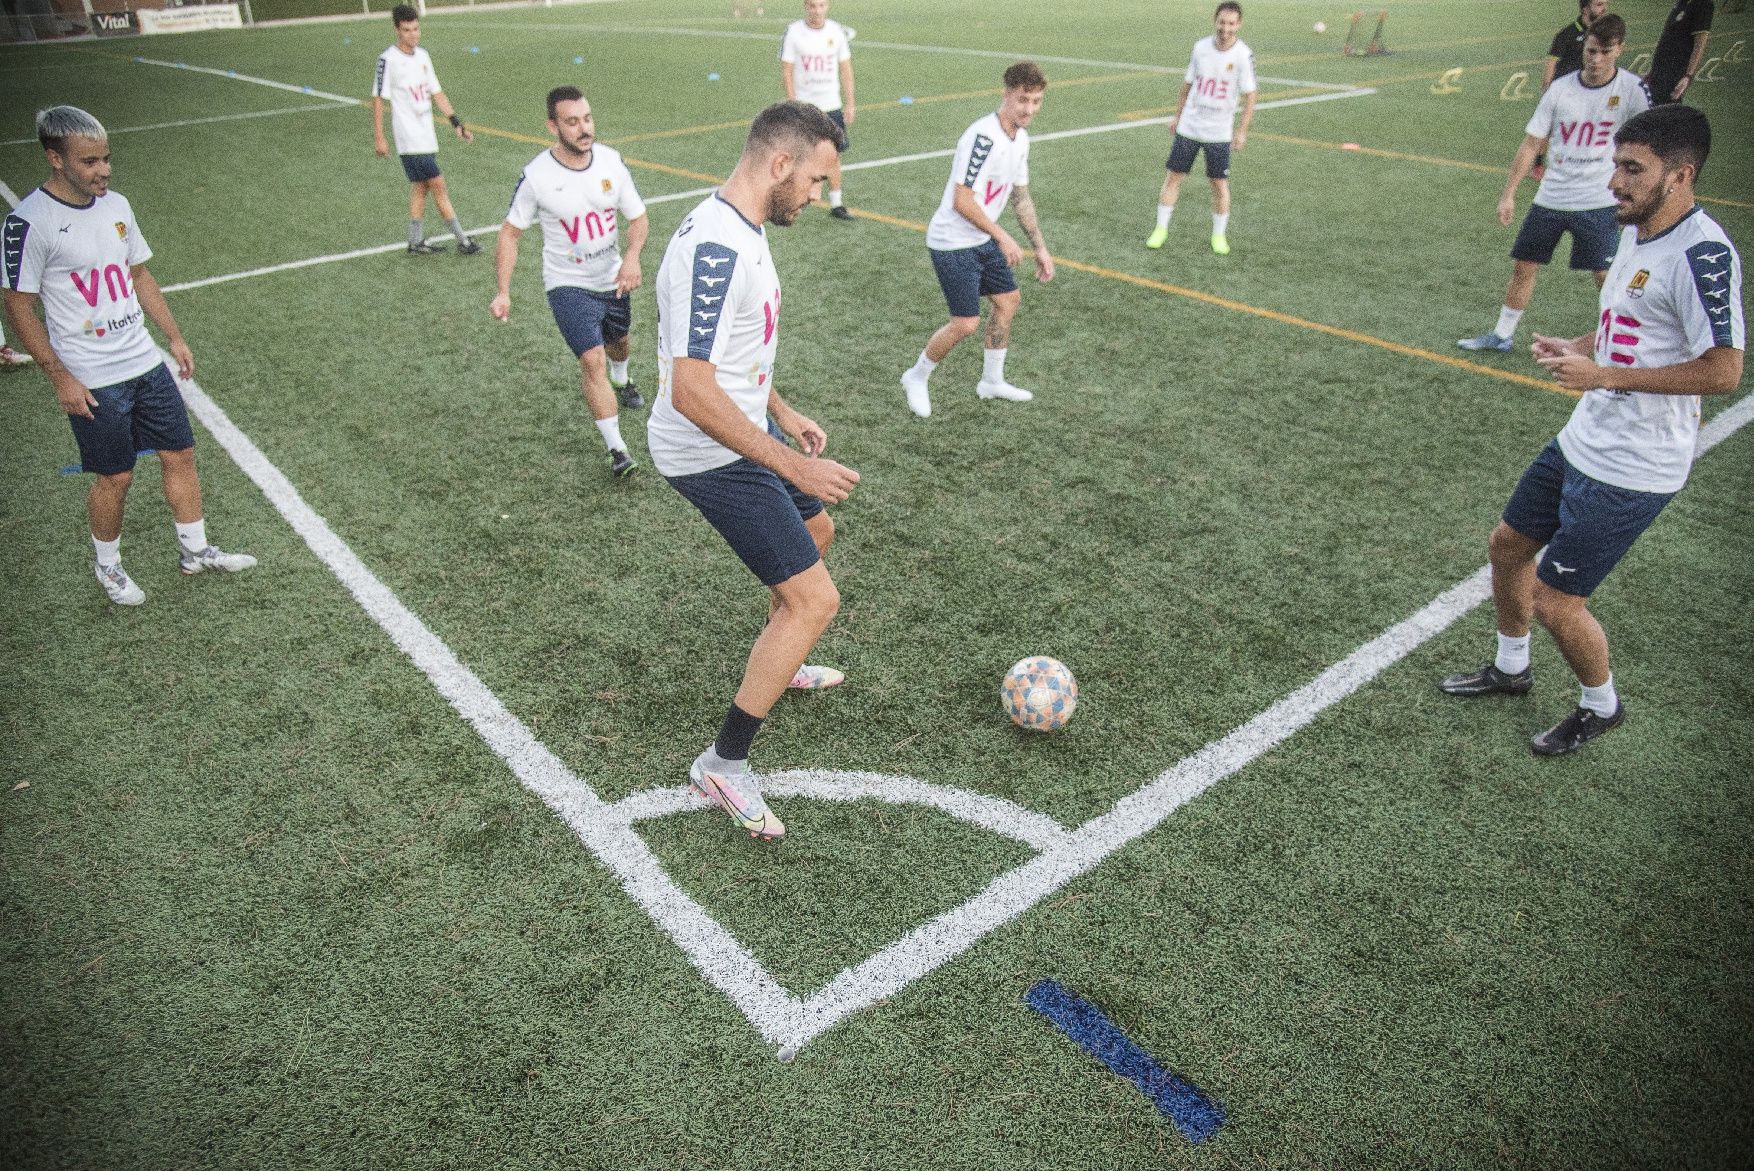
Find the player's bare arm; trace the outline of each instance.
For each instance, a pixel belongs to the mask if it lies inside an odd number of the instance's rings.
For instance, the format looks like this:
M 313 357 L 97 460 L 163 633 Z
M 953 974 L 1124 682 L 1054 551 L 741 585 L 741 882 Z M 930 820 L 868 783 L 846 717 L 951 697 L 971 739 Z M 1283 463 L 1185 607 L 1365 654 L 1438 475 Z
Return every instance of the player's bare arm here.
M 165 337 L 168 349 L 177 366 L 178 372 L 183 379 L 192 379 L 194 371 L 194 358 L 185 341 L 157 282 L 144 265 L 133 265 L 131 269 L 131 276 L 141 308 L 149 319 Z
M 843 95 L 843 118 L 849 128 L 855 121 L 856 113 L 854 90 L 854 76 L 851 58 L 840 63 L 840 73 Z
M 782 61 L 781 66 L 782 81 L 787 100 L 796 100 L 795 67 L 792 62 Z
M 38 295 L 6 289 L 4 293 L 5 316 L 15 337 L 49 378 L 61 408 L 65 413 L 89 419 L 93 418 L 92 410 L 99 404 L 88 388 L 69 372 L 54 352 L 45 326 L 37 311 Z
M 374 145 L 375 153 L 380 157 L 387 157 L 390 153 L 390 148 L 383 130 L 383 119 L 384 101 L 381 96 L 374 95 L 372 99 L 372 113 L 374 132 Z
M 821 455 L 826 448 L 827 438 L 825 429 L 787 404 L 777 391 L 769 390 L 768 411 L 782 431 L 798 443 L 806 456 L 814 458 Z
M 1037 280 L 1044 283 L 1052 280 L 1054 275 L 1054 264 L 1040 227 L 1034 203 L 1027 185 L 1020 185 L 1014 188 L 1010 202 L 1012 209 L 1031 244 L 1035 254 Z
M 1672 100 L 1679 101 L 1689 89 L 1694 76 L 1703 63 L 1707 43 L 1709 39 L 1709 31 L 1702 31 L 1694 34 L 1694 46 L 1686 70 L 1675 86 L 1672 92 Z
M 497 233 L 495 256 L 495 269 L 497 292 L 490 304 L 490 314 L 496 319 L 503 321 L 509 320 L 510 302 L 510 283 L 517 261 L 519 246 L 523 230 L 508 222 L 504 222 Z
M 472 143 L 474 136 L 456 113 L 454 108 L 447 95 L 441 90 L 432 95 L 433 103 L 447 118 L 454 129 L 457 136 L 467 143 Z
M 1559 61 L 1557 57 L 1549 56 L 1545 62 L 1541 88 L 1543 93 L 1552 85 Z
M 1166 124 L 1168 130 L 1173 136 L 1192 90 L 1191 83 L 1183 82 L 1180 88 L 1174 111 Z
M 1570 353 L 1574 353 L 1588 357 L 1593 355 L 1593 335 L 1584 335 L 1569 339 L 1552 337 L 1535 333 L 1530 351 L 1537 361 L 1545 357 L 1555 357 Z
M 1665 367 L 1651 368 L 1604 367 L 1596 364 L 1591 357 L 1575 352 L 1537 358 L 1538 363 L 1548 370 L 1563 389 L 1585 391 L 1597 388 L 1669 395 L 1712 395 L 1730 393 L 1739 385 L 1743 371 L 1744 352 L 1724 345 L 1710 348 L 1697 359 Z
M 976 199 L 972 187 L 958 184 L 953 197 L 954 209 L 979 230 L 989 236 L 998 244 L 1007 263 L 1014 267 L 1022 261 L 1022 251 L 1010 234 L 988 217 Z
M 641 261 L 641 254 L 649 236 L 649 217 L 643 214 L 627 224 L 624 230 L 625 252 L 616 279 L 616 294 L 625 297 L 643 284 L 643 273 Z
M 716 366 L 705 360 L 679 357 L 673 362 L 672 403 L 682 415 L 721 445 L 775 472 L 802 490 L 830 504 L 845 500 L 859 477 L 857 473 L 830 460 L 810 458 L 776 440 L 748 420 L 716 381 Z
M 1515 198 L 1518 187 L 1531 171 L 1537 158 L 1546 150 L 1549 139 L 1532 135 L 1525 135 L 1525 139 L 1514 156 L 1507 181 L 1497 207 L 1497 215 L 1501 226 L 1510 227 L 1515 217 Z
M 1257 97 L 1257 92 L 1248 92 L 1243 97 L 1243 104 L 1239 123 L 1232 141 L 1232 149 L 1241 150 L 1246 144 L 1246 135 L 1254 114 Z

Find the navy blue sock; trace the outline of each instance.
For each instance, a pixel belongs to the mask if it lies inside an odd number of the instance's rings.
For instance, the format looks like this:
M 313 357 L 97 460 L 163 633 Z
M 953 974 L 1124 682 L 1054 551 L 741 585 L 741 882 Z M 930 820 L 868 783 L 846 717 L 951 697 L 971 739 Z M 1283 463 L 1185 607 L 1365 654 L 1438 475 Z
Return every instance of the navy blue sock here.
M 723 724 L 714 745 L 714 751 L 725 761 L 740 761 L 748 759 L 753 741 L 763 722 L 762 718 L 753 716 L 743 711 L 733 702 L 729 708 Z

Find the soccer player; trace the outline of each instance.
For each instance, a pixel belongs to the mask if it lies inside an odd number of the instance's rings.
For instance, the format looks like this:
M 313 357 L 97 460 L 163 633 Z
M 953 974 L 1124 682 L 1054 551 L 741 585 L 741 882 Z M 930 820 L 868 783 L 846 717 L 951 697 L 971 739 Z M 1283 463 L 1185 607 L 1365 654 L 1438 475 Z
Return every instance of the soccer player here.
M 1647 80 L 1653 103 L 1662 104 L 1681 101 L 1704 59 L 1714 13 L 1714 0 L 1676 0 L 1666 19 L 1655 50 Z
M 1243 149 L 1255 108 L 1257 87 L 1252 52 L 1239 38 L 1243 8 L 1234 0 L 1224 0 L 1214 12 L 1215 34 L 1196 42 L 1169 126 L 1172 132 L 1172 148 L 1156 214 L 1156 225 L 1145 245 L 1153 250 L 1163 247 L 1183 179 L 1191 172 L 1196 154 L 1203 151 L 1213 202 L 1211 249 L 1220 256 L 1231 252 L 1227 239 L 1230 203 L 1229 176 L 1231 151 Z M 1235 123 L 1239 101 L 1242 108 L 1240 125 Z
M 143 321 L 148 318 L 160 329 L 183 378 L 192 378 L 195 361 L 146 262 L 152 256 L 126 198 L 110 189 L 111 161 L 106 129 L 87 111 L 60 105 L 38 113 L 35 126 L 50 169 L 49 179 L 23 199 L 1 226 L 5 312 L 15 333 L 48 377 L 74 432 L 84 471 L 96 475 L 86 501 L 98 582 L 113 603 L 141 605 L 146 595 L 122 568 L 119 549 L 124 507 L 138 450 L 156 449 L 177 536 L 182 574 L 243 571 L 258 564 L 252 555 L 223 552 L 209 543 L 193 449 L 194 437 L 178 386 Z
M 717 737 L 690 766 L 690 783 L 758 840 L 774 840 L 785 834 L 782 821 L 767 807 L 747 766 L 753 739 L 777 698 L 789 687 L 811 689 L 833 686 L 845 678 L 836 670 L 804 664 L 807 656 L 839 608 L 839 594 L 822 560 L 835 534 L 824 504 L 846 500 L 859 474 L 822 456 L 828 438 L 823 428 L 788 405 L 776 390 L 773 373 L 782 292 L 764 225 L 789 226 L 818 193 L 832 166 L 840 129 L 809 102 L 790 101 L 769 106 L 752 123 L 743 152 L 729 180 L 685 217 L 669 243 L 655 283 L 659 312 L 659 388 L 648 422 L 648 446 L 656 468 L 715 528 L 770 593 L 769 621 L 751 648 L 743 677 Z
M 1550 262 L 1564 232 L 1572 235 L 1570 268 L 1590 271 L 1597 286 L 1601 288 L 1618 242 L 1614 204 L 1606 182 L 1613 169 L 1613 132 L 1651 105 L 1641 78 L 1616 66 L 1624 44 L 1625 26 L 1620 16 L 1608 13 L 1592 24 L 1586 38 L 1583 71 L 1557 79 L 1541 98 L 1527 126 L 1496 210 L 1500 224 L 1508 228 L 1514 216 L 1516 190 L 1540 153 L 1551 148 L 1552 158 L 1512 247 L 1513 271 L 1497 323 L 1490 333 L 1456 342 L 1463 350 L 1510 352 L 1515 330 L 1531 300 L 1540 267 Z
M 941 203 L 928 225 L 927 246 L 949 310 L 950 320 L 933 334 L 915 364 L 900 377 L 909 408 L 922 419 L 931 415 L 929 376 L 957 345 L 980 328 L 980 298 L 987 297 L 992 302 L 984 340 L 983 374 L 975 390 L 981 399 L 1032 400 L 1032 393 L 1007 382 L 1004 372 L 1012 321 L 1022 298 L 1012 269 L 1023 259 L 1019 245 L 996 221 L 1009 202 L 1034 249 L 1037 280 L 1051 282 L 1055 271 L 1029 190 L 1027 127 L 1041 107 L 1048 81 L 1032 61 L 1011 65 L 1003 75 L 1003 96 L 999 110 L 976 121 L 961 135 Z
M 1575 712 L 1531 741 L 1534 753 L 1545 756 L 1567 753 L 1622 723 L 1625 709 L 1615 690 L 1606 635 L 1588 608 L 1588 597 L 1687 479 L 1696 445 L 1702 395 L 1734 392 L 1742 376 L 1745 346 L 1740 260 L 1721 227 L 1695 203 L 1695 183 L 1710 150 L 1710 127 L 1703 113 L 1679 105 L 1654 108 L 1628 121 L 1617 133 L 1611 186 L 1624 236 L 1600 295 L 1600 322 L 1594 334 L 1566 340 L 1536 335 L 1533 356 L 1566 389 L 1584 392 L 1568 423 L 1525 472 L 1489 541 L 1498 634 L 1498 656 L 1478 672 L 1448 676 L 1439 686 L 1451 695 L 1526 694 L 1532 687 L 1529 644 L 1531 618 L 1540 619 L 1583 688 Z
M 839 156 L 850 144 L 846 132 L 855 119 L 854 74 L 850 50 L 851 31 L 827 17 L 828 0 L 804 0 L 805 19 L 792 22 L 784 36 L 780 53 L 782 82 L 788 99 L 807 101 L 826 112 L 842 133 L 828 181 L 830 216 L 850 222 L 852 215 L 843 205 L 842 176 Z
M 543 282 L 556 323 L 580 363 L 583 393 L 607 448 L 613 475 L 624 476 L 636 468 L 619 430 L 616 395 L 632 410 L 644 403 L 629 374 L 630 293 L 642 284 L 641 255 L 650 229 L 645 207 L 618 152 L 595 141 L 593 110 L 578 88 L 563 85 L 547 94 L 548 127 L 556 142 L 524 167 L 498 235 L 495 260 L 498 292 L 490 304 L 490 314 L 502 321 L 509 319 L 511 281 L 523 232 L 539 221 L 543 232 Z M 625 234 L 626 256 L 619 250 Z M 619 231 L 617 213 L 626 226 Z
M 1546 93 L 1549 86 L 1560 78 L 1576 72 L 1583 68 L 1583 41 L 1589 35 L 1590 27 L 1608 12 L 1608 0 L 1577 0 L 1577 19 L 1553 34 L 1553 44 L 1547 51 L 1547 67 L 1541 78 L 1541 92 Z
M 443 251 L 443 247 L 426 242 L 423 232 L 424 207 L 429 192 L 456 240 L 459 255 L 477 254 L 481 247 L 469 238 L 456 215 L 436 159 L 437 139 L 430 112 L 435 103 L 448 118 L 457 136 L 467 143 L 474 140 L 441 88 L 428 53 L 419 47 L 421 33 L 418 13 L 412 5 L 400 4 L 391 9 L 397 40 L 378 57 L 372 92 L 372 110 L 376 153 L 382 158 L 391 153 L 383 132 L 383 104 L 390 101 L 395 148 L 411 186 L 408 253 L 422 255 Z

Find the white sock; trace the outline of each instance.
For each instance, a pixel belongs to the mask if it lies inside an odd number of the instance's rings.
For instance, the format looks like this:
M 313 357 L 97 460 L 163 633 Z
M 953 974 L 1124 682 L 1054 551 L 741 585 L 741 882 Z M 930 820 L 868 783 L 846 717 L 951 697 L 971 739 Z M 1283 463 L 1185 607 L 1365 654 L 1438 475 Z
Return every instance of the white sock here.
M 984 363 L 982 381 L 990 383 L 1003 383 L 1005 361 L 1008 348 L 986 348 L 983 352 Z
M 1514 637 L 1498 633 L 1498 648 L 1495 664 L 1498 670 L 1507 674 L 1517 674 L 1527 669 L 1530 664 L 1530 634 Z
M 834 189 L 829 192 L 829 201 L 831 208 L 838 208 L 842 206 L 843 194 L 842 190 L 838 189 Z
M 204 519 L 186 524 L 176 522 L 175 527 L 179 544 L 189 552 L 198 553 L 207 547 L 207 539 Z
M 1222 236 L 1226 234 L 1229 217 L 1229 213 L 1213 213 L 1213 234 Z
M 1611 717 L 1618 708 L 1619 704 L 1611 673 L 1609 678 L 1599 687 L 1581 686 L 1580 705 L 1604 718 Z
M 626 446 L 620 434 L 618 417 L 612 417 L 605 419 L 598 419 L 595 422 L 609 451 L 626 451 Z
M 923 350 L 920 356 L 910 373 L 917 373 L 927 379 L 939 363 L 930 359 Z
M 97 564 L 101 566 L 118 565 L 120 561 L 119 548 L 120 538 L 108 541 L 100 540 L 93 535 L 92 539 L 95 550 L 95 559 Z
M 1173 205 L 1158 204 L 1156 215 L 1156 224 L 1158 228 L 1164 229 L 1168 227 L 1174 209 Z
M 628 381 L 629 365 L 629 360 L 616 361 L 610 360 L 608 364 L 609 376 L 613 382 L 624 385 Z
M 732 761 L 721 757 L 716 750 L 716 744 L 710 744 L 700 755 L 700 763 L 705 771 L 740 776 L 748 771 L 748 759 Z
M 1509 339 L 1513 337 L 1524 311 L 1503 306 L 1494 332 L 1498 337 Z

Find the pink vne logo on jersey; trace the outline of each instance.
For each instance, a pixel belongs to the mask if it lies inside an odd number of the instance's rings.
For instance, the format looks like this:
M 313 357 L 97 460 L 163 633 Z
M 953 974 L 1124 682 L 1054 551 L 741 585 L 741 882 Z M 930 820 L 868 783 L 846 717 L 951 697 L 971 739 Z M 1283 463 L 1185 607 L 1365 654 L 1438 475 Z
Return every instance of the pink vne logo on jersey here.
M 92 268 L 89 273 L 89 286 L 77 270 L 70 271 L 69 275 L 82 297 L 90 307 L 95 309 L 98 305 L 100 290 L 107 291 L 112 302 L 126 301 L 134 295 L 127 272 L 118 265 L 111 264 L 102 269 L 100 285 L 100 269 Z
M 411 95 L 416 102 L 423 103 L 429 101 L 430 93 L 428 86 L 423 82 L 410 85 L 408 88 Z
M 1201 77 L 1197 83 L 1196 91 L 1200 96 L 1211 98 L 1222 101 L 1228 99 L 1229 87 L 1230 83 L 1228 79 L 1207 78 Z
M 780 291 L 776 289 L 772 303 L 763 303 L 764 325 L 763 346 L 770 345 L 773 341 L 777 330 L 780 302 Z
M 800 65 L 807 72 L 813 73 L 832 72 L 835 64 L 833 54 L 807 54 L 800 56 Z
M 1561 144 L 1583 147 L 1611 145 L 1616 123 L 1611 119 L 1592 122 L 1559 122 Z
M 589 240 L 615 233 L 617 229 L 615 211 L 611 209 L 603 213 L 591 212 L 582 217 L 575 216 L 571 221 L 559 220 L 571 243 L 578 244 L 582 232 Z
M 1634 332 L 1619 332 L 1639 329 L 1642 323 L 1635 318 L 1608 310 L 1602 310 L 1597 345 L 1598 351 L 1611 345 L 1625 347 L 1629 350 L 1639 344 L 1640 339 Z M 1621 350 L 1609 349 L 1609 359 L 1617 365 L 1631 366 L 1635 364 L 1635 354 Z M 1648 275 L 1641 272 L 1640 276 Z
M 984 203 L 990 206 L 997 199 L 1005 195 L 1010 187 L 1009 183 L 996 184 L 989 179 L 985 185 Z

